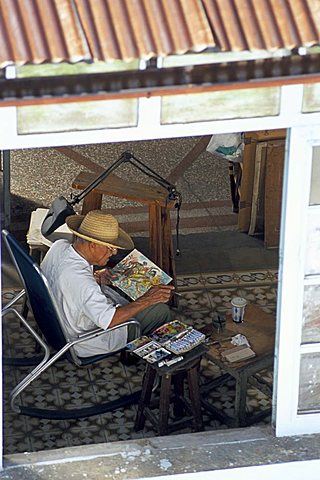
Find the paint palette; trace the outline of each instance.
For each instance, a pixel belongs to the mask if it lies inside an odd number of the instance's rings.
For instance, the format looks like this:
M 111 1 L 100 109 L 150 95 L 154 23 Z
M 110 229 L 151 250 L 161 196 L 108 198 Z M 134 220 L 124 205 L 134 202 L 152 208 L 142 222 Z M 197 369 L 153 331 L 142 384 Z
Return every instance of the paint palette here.
M 168 350 L 177 355 L 184 353 L 192 349 L 204 341 L 206 337 L 204 334 L 192 328 L 187 330 L 186 332 L 179 335 L 167 343 L 165 345 Z

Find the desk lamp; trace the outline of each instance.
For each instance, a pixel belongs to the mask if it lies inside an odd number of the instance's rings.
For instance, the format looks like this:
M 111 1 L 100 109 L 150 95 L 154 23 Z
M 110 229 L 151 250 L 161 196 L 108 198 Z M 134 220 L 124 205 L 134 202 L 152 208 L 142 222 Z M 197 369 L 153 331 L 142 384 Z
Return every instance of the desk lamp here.
M 67 216 L 77 214 L 72 207 L 77 204 L 112 173 L 116 169 L 123 163 L 129 163 L 134 166 L 163 187 L 168 190 L 168 201 L 175 201 L 175 208 L 177 208 L 177 224 L 176 228 L 177 232 L 177 255 L 179 255 L 180 251 L 178 247 L 178 237 L 179 215 L 182 200 L 181 195 L 176 189 L 176 187 L 170 183 L 149 167 L 142 162 L 129 152 L 123 152 L 119 158 L 109 167 L 103 172 L 78 195 L 74 196 L 69 200 L 62 196 L 60 196 L 54 200 L 41 226 L 41 234 L 46 237 L 53 233 L 57 228 L 64 224 Z

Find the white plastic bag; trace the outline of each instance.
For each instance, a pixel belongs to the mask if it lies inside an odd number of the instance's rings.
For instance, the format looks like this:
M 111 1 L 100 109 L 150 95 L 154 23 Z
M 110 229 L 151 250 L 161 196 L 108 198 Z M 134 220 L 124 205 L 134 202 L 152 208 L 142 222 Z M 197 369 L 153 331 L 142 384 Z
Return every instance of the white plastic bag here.
M 243 158 L 243 153 L 244 145 L 242 135 L 241 133 L 233 133 L 229 134 L 225 134 L 213 135 L 206 149 L 209 152 L 220 157 L 229 161 L 236 162 L 241 162 Z

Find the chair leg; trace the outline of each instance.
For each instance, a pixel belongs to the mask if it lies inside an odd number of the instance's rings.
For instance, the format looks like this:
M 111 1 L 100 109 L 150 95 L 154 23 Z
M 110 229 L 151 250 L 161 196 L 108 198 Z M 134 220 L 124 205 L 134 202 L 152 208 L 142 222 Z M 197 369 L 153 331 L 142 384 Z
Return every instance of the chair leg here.
M 22 308 L 22 312 L 21 314 L 14 306 L 25 294 L 23 289 L 18 295 L 3 308 L 1 314 L 2 318 L 5 318 L 6 315 L 11 312 L 17 318 L 20 320 L 19 325 L 21 327 L 27 328 L 32 335 L 35 340 L 35 355 L 32 357 L 9 357 L 3 356 L 3 364 L 14 367 L 30 366 L 34 366 L 39 364 L 42 360 L 44 356 L 42 344 L 37 341 L 36 338 L 30 330 L 27 320 L 27 316 L 29 308 L 25 297 Z M 20 305 L 19 308 L 20 311 Z
M 28 304 L 27 299 L 25 299 L 23 304 L 22 311 L 22 316 L 27 320 L 28 315 L 29 311 L 29 308 Z M 37 342 L 35 342 L 35 354 L 38 355 L 39 355 L 42 349 L 41 348 L 40 344 Z
M 22 315 L 27 321 L 27 317 L 28 315 L 29 309 L 27 301 L 27 299 L 25 299 L 23 304 L 22 311 Z

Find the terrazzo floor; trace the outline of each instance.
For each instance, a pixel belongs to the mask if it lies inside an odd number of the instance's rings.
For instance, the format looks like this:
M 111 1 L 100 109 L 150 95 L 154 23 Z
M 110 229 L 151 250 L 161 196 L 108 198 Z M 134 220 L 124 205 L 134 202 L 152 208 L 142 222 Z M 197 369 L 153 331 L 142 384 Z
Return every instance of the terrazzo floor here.
M 133 427 L 136 413 L 136 404 L 113 412 L 80 420 L 63 421 L 40 419 L 20 415 L 13 412 L 10 407 L 8 401 L 10 391 L 30 369 L 26 367 L 12 367 L 4 366 L 4 454 L 27 452 L 81 445 L 149 437 L 157 435 L 155 430 L 147 420 L 143 431 L 135 432 Z M 65 361 L 60 361 L 41 375 L 22 395 L 22 404 L 40 407 L 67 407 L 71 405 L 89 405 L 105 399 L 113 399 L 122 394 L 140 389 L 145 365 L 143 361 L 130 367 L 123 366 L 119 361 L 119 356 L 115 355 L 89 368 L 79 368 Z M 276 270 L 259 270 L 179 275 L 177 279 L 177 290 L 182 294 L 176 313 L 176 318 L 200 328 L 211 323 L 215 311 L 225 313 L 230 309 L 231 298 L 239 295 L 258 305 L 267 312 L 275 314 L 276 308 L 277 274 Z M 27 333 L 19 326 L 16 320 L 7 317 L 4 323 L 4 355 L 31 355 L 34 351 L 34 343 Z M 234 382 L 231 381 L 208 393 L 214 405 L 228 414 L 232 414 L 235 393 Z M 253 387 L 248 389 L 247 412 L 256 412 L 270 408 L 271 399 Z M 201 364 L 200 384 L 219 375 L 220 369 L 203 357 Z M 203 416 L 205 430 L 223 429 L 228 427 L 204 411 Z M 13 291 L 7 289 L 2 292 L 4 304 L 12 298 Z M 265 380 L 272 384 L 272 371 L 266 370 L 260 373 Z M 192 432 L 191 428 L 184 428 L 181 433 Z M 264 419 L 262 423 L 270 423 L 270 416 Z

